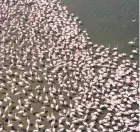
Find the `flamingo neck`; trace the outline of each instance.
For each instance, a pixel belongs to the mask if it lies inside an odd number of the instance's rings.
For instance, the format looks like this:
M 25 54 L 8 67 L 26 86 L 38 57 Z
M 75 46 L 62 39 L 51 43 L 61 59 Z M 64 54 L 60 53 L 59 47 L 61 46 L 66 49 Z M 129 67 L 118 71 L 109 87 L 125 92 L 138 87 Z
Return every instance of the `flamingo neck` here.
M 134 38 L 134 44 L 135 42 L 137 38 Z

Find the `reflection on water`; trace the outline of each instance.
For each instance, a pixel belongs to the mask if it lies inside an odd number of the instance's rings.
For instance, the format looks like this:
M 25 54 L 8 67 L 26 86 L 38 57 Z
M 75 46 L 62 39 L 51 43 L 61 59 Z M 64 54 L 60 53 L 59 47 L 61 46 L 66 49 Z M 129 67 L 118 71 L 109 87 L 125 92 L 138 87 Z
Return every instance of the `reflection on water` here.
M 111 44 L 112 47 L 119 45 L 119 48 L 121 52 L 125 52 L 130 54 L 132 49 L 134 49 L 139 46 L 138 45 L 138 39 L 136 42 L 136 47 L 131 47 L 128 43 L 129 41 L 135 39 L 133 38 L 138 37 L 138 24 L 139 4 L 138 0 L 111 0 L 63 0 L 63 4 L 68 6 L 68 10 L 72 13 L 73 13 L 77 16 L 79 16 L 83 23 L 83 28 L 87 30 L 92 39 L 94 43 L 102 44 L 106 45 Z M 136 22 L 132 22 L 133 19 L 136 19 Z

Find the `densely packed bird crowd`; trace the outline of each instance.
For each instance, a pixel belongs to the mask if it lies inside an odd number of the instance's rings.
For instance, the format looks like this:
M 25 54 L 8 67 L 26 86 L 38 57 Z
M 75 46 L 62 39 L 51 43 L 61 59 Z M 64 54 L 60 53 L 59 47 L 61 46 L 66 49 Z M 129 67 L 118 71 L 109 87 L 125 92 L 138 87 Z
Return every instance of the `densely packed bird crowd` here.
M 130 60 L 125 53 L 119 53 L 117 46 L 116 48 L 104 47 L 103 45 L 93 44 L 86 30 L 82 31 L 80 28 L 81 21 L 75 16 L 69 13 L 65 6 L 61 6 L 61 2 L 57 0 L 1 0 L 0 3 L 1 7 L 0 12 L 0 132 L 42 132 L 43 130 L 47 132 L 132 132 L 138 125 L 139 112 L 138 107 L 139 100 L 138 91 L 139 82 L 138 73 L 138 65 L 137 61 Z

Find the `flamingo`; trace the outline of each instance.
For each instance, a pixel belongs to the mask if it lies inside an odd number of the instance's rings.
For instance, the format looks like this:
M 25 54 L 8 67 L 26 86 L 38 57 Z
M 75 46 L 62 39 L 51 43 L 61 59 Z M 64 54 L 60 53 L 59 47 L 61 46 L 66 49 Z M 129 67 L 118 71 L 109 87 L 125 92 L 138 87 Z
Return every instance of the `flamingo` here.
M 135 36 L 134 41 L 129 41 L 128 44 L 133 45 L 134 45 L 137 38 Z

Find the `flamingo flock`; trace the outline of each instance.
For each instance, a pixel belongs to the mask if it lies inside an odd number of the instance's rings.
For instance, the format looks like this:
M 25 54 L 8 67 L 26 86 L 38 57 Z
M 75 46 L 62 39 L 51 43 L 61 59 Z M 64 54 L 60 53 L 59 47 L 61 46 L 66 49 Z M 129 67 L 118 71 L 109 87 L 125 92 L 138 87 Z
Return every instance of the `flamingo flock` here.
M 94 44 L 91 40 L 86 30 L 81 31 L 80 26 L 82 23 L 79 18 L 69 13 L 66 7 L 61 5 L 61 1 L 57 0 L 1 0 L 0 3 L 1 7 L 0 12 L 0 132 L 82 132 L 128 132 L 139 131 L 139 112 L 138 108 L 139 102 L 139 87 L 138 62 L 134 60 L 130 60 L 126 53 L 120 53 L 118 45 L 113 48 L 98 44 Z

